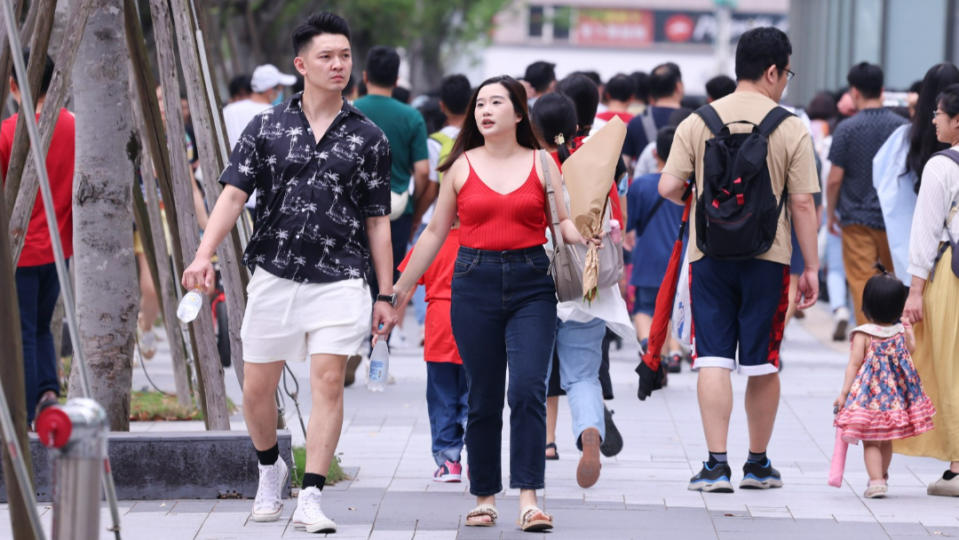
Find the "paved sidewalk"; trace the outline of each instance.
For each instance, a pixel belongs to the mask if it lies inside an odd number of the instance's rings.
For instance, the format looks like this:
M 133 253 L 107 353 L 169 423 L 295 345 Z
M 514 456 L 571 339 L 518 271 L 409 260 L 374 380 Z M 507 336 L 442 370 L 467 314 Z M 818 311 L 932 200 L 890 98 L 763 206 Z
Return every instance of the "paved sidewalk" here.
M 886 538 L 959 537 L 959 500 L 925 496 L 925 484 L 940 475 L 945 466 L 938 461 L 895 455 L 890 471 L 890 497 L 866 501 L 860 497 L 867 480 L 859 447 L 850 448 L 845 485 L 838 489 L 826 485 L 833 440 L 831 404 L 842 382 L 846 345 L 821 342 L 812 336 L 832 333 L 824 310 L 813 309 L 805 320 L 792 323 L 784 344 L 783 397 L 769 455 L 783 475 L 785 488 L 765 491 L 738 490 L 735 494 L 704 494 L 686 491 L 686 484 L 706 454 L 695 395 L 695 377 L 687 371 L 670 377 L 669 387 L 641 403 L 636 399 L 635 350 L 613 351 L 612 372 L 617 398 L 609 403 L 626 444 L 620 455 L 603 461 L 602 475 L 595 487 L 584 490 L 575 485 L 576 452 L 566 402 L 561 400 L 557 439 L 561 460 L 547 463 L 545 508 L 554 514 L 557 528 L 549 538 L 564 539 L 676 538 L 681 539 L 819 538 L 848 540 Z M 508 490 L 497 500 L 501 516 L 497 526 L 483 529 L 463 527 L 463 518 L 474 502 L 465 484 L 440 484 L 431 482 L 433 466 L 425 401 L 425 373 L 419 349 L 395 350 L 390 368 L 398 381 L 383 393 L 369 393 L 360 383 L 346 391 L 346 418 L 338 450 L 345 468 L 354 472 L 354 479 L 325 489 L 324 509 L 340 525 L 335 539 L 456 539 L 529 538 L 516 527 L 518 508 L 515 490 Z M 188 501 L 123 502 L 124 539 L 178 538 L 204 539 L 306 537 L 289 523 L 296 500 L 287 501 L 280 522 L 266 524 L 249 522 L 250 501 Z M 735 406 L 731 423 L 729 453 L 737 483 L 747 450 L 745 417 L 742 402 L 746 378 L 734 376 Z M 169 368 L 159 357 L 147 366 L 160 387 L 173 387 Z M 137 430 L 202 429 L 198 423 L 151 423 L 134 425 Z M 294 364 L 302 388 L 301 403 L 309 404 L 305 364 Z M 0 504 L 0 538 L 9 538 L 9 516 L 7 506 Z M 295 444 L 303 444 L 292 403 L 287 414 Z M 239 403 L 235 376 L 228 372 L 229 393 Z M 134 387 L 147 384 L 136 367 Z M 508 471 L 508 448 L 504 447 L 504 471 Z M 50 508 L 42 506 L 49 528 Z M 235 429 L 242 429 L 242 418 L 236 417 Z M 105 511 L 101 523 L 109 523 Z

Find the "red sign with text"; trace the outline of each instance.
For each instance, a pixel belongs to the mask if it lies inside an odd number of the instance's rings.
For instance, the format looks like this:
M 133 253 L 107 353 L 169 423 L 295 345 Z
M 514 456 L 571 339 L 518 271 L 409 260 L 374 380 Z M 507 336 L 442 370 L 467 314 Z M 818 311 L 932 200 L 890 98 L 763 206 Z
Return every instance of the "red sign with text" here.
M 629 47 L 642 47 L 652 45 L 655 35 L 655 22 L 653 12 L 644 10 L 579 10 L 574 25 L 574 39 L 576 43 L 595 45 Z

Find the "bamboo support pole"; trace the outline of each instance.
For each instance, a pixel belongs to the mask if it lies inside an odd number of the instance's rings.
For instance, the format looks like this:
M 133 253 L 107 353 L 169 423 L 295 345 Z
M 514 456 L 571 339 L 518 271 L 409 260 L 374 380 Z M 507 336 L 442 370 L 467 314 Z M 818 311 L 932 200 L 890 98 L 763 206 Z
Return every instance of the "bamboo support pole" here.
M 93 0 L 81 0 L 72 3 L 69 19 L 70 23 L 65 33 L 63 42 L 56 62 L 53 76 L 40 117 L 41 135 L 41 154 L 46 155 L 50 146 L 59 112 L 66 100 L 73 68 L 88 17 L 93 9 Z M 18 261 L 22 248 L 38 189 L 38 172 L 32 160 L 27 163 L 12 213 L 4 217 L 9 219 L 9 231 L 14 264 Z M 0 52 L 0 73 L 4 73 L 3 58 Z M 0 99 L 4 93 L 0 91 Z M 0 85 L 1 90 L 6 85 Z
M 192 9 L 187 0 L 170 0 L 178 47 L 200 160 L 202 182 L 209 208 L 213 208 L 221 189 L 217 181 L 223 168 L 221 144 L 218 140 L 200 59 L 195 34 L 196 26 L 192 16 Z M 224 289 L 229 320 L 229 342 L 234 371 L 242 389 L 243 383 L 242 343 L 240 337 L 240 330 L 245 309 L 245 290 L 247 282 L 246 270 L 241 265 L 239 256 L 241 252 L 238 232 L 234 227 L 227 241 L 218 246 L 217 252 Z
M 19 81 L 20 92 L 28 91 L 39 100 L 39 93 L 43 74 L 45 67 L 48 47 L 54 19 L 52 15 L 56 8 L 56 0 L 40 0 L 32 5 L 30 11 L 36 19 L 36 11 L 51 15 L 37 18 L 34 31 L 31 36 L 29 46 L 31 53 L 27 67 L 28 81 Z M 24 122 L 18 120 L 6 175 L 5 192 L 6 206 L 4 210 L 5 217 L 11 215 L 20 186 L 29 150 L 29 141 Z
M 229 418 L 227 410 L 223 371 L 216 345 L 209 302 L 205 302 L 205 309 L 201 309 L 199 319 L 192 324 L 198 346 L 198 354 L 196 358 L 199 389 L 205 414 L 206 428 L 212 430 L 229 430 Z M 167 0 L 151 0 L 150 5 L 156 43 L 157 57 L 165 108 L 170 114 L 165 114 L 167 133 L 178 134 L 185 132 L 181 116 L 175 113 L 180 110 L 176 60 L 174 56 L 174 44 L 173 29 Z M 179 223 L 179 233 L 183 241 L 184 256 L 195 253 L 199 245 L 199 236 L 192 203 L 192 189 L 186 150 L 182 144 L 168 144 L 172 163 L 174 197 L 180 218 Z M 185 265 L 190 262 L 185 258 L 181 261 Z

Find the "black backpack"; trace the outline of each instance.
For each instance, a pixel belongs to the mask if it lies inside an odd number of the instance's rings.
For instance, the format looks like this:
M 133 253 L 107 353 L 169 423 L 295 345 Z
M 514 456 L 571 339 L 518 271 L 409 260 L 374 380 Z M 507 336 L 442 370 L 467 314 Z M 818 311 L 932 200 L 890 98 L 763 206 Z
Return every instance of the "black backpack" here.
M 769 250 L 775 238 L 779 220 L 787 195 L 785 185 L 778 204 L 773 193 L 767 163 L 768 137 L 785 119 L 794 115 L 778 105 L 766 115 L 758 126 L 747 121 L 737 121 L 731 123 L 746 123 L 754 126 L 751 132 L 733 134 L 720 118 L 713 107 L 707 104 L 695 111 L 703 120 L 715 137 L 705 142 L 702 181 L 703 187 L 696 204 L 696 226 L 697 246 L 706 255 L 716 259 L 737 260 L 753 258 Z

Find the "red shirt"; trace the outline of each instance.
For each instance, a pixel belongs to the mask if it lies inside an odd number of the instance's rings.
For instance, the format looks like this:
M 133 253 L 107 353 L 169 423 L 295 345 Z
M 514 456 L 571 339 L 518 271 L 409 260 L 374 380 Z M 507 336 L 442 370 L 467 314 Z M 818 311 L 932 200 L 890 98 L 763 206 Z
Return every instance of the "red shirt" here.
M 72 189 L 73 184 L 75 149 L 75 116 L 65 108 L 60 110 L 46 161 L 47 171 L 50 181 L 61 240 L 65 257 L 70 258 L 73 253 Z M 38 192 L 31 215 L 18 267 L 39 266 L 54 263 L 52 246 L 42 199 Z M 6 180 L 18 114 L 14 114 L 0 125 L 0 165 Z
M 417 283 L 426 287 L 425 299 L 428 305 L 425 322 L 425 336 L 424 359 L 429 362 L 441 362 L 462 364 L 452 332 L 450 312 L 451 302 L 451 286 L 455 262 L 460 244 L 460 229 L 452 229 L 433 262 Z M 412 254 L 412 249 L 398 267 L 400 271 L 404 271 Z
M 610 121 L 614 116 L 618 116 L 623 122 L 628 124 L 634 115 L 627 112 L 618 112 L 604 111 L 596 115 L 596 118 L 606 122 Z
M 523 249 L 546 244 L 545 232 L 548 226 L 545 190 L 535 168 L 535 152 L 531 152 L 530 172 L 524 184 L 504 195 L 489 187 L 478 175 L 470 164 L 469 176 L 457 195 L 457 210 L 461 225 L 461 244 L 470 248 L 495 251 Z
M 625 222 L 625 217 L 622 211 L 620 198 L 618 192 L 615 178 L 609 196 L 611 208 L 611 217 L 618 220 L 622 229 Z M 571 154 L 582 146 L 585 137 L 576 137 L 573 141 L 570 150 Z M 558 154 L 555 151 L 550 153 L 553 158 L 556 162 L 558 166 L 562 169 L 562 165 L 559 160 Z

